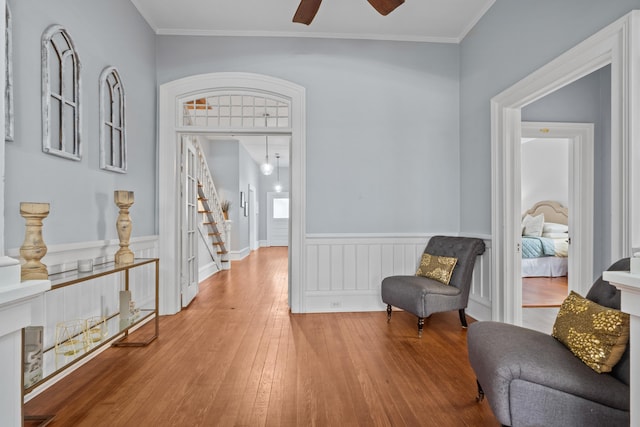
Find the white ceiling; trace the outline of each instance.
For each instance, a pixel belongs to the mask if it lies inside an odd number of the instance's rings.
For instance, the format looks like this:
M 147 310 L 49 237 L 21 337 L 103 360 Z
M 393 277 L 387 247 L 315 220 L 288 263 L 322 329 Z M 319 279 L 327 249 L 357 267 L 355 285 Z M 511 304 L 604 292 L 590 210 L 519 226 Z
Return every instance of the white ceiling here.
M 366 0 L 324 0 L 313 22 L 309 26 L 291 22 L 300 0 L 130 0 L 157 34 L 174 35 L 194 35 L 306 37 L 386 40 L 430 42 L 459 43 L 496 0 L 408 0 L 387 16 L 380 16 Z M 281 155 L 280 165 L 288 168 L 289 152 L 289 136 L 269 136 L 269 158 L 275 166 L 275 152 Z M 258 164 L 264 162 L 265 150 L 264 136 L 234 136 L 247 150 Z
M 312 37 L 368 39 L 459 43 L 496 0 L 407 0 L 387 16 L 382 16 L 365 0 L 324 0 L 313 22 L 309 26 L 291 22 L 300 0 L 131 0 L 157 34 Z

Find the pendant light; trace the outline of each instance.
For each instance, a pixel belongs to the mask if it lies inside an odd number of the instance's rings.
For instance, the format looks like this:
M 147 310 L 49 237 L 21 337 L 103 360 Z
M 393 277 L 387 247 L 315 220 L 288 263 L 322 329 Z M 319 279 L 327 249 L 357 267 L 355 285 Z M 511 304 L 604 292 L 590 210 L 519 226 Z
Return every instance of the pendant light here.
M 277 180 L 275 185 L 274 188 L 277 193 L 280 193 L 282 190 L 282 186 L 280 182 L 279 173 L 279 160 L 280 156 L 279 153 L 276 153 L 276 164 Z
M 266 136 L 265 139 L 265 145 L 266 149 L 265 162 L 260 165 L 260 169 L 263 174 L 267 176 L 272 174 L 274 167 L 270 164 L 269 160 L 268 149 L 268 136 Z

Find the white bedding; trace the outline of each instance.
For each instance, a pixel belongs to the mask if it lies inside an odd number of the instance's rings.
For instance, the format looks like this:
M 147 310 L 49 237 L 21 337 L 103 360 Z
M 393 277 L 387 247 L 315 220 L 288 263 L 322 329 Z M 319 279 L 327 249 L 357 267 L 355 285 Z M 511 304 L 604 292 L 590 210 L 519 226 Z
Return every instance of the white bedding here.
M 564 257 L 540 257 L 538 258 L 532 258 L 522 259 L 522 277 L 560 277 L 567 276 L 568 268 L 568 258 Z
M 568 210 L 558 202 L 544 200 L 537 203 L 530 209 L 523 213 L 522 228 L 523 237 L 522 246 L 522 277 L 559 277 L 566 276 L 568 271 Z M 525 241 L 525 237 L 532 237 Z

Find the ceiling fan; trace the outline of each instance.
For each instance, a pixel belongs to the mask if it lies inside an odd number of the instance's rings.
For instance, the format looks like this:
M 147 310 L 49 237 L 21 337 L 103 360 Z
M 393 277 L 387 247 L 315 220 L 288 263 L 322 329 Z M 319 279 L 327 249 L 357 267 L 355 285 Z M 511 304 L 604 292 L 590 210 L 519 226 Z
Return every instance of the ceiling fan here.
M 293 22 L 309 25 L 314 18 L 320 6 L 322 0 L 301 0 L 299 5 L 293 18 Z M 404 0 L 367 0 L 381 15 L 385 16 L 394 10 L 399 6 L 404 3 Z

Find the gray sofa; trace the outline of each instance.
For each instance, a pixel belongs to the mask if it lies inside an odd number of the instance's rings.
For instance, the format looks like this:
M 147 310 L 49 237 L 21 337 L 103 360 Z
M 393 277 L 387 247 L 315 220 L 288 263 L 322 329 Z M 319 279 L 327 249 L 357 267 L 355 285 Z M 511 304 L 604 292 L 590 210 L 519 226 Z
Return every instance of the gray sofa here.
M 507 426 L 628 426 L 630 422 L 630 375 L 629 346 L 610 374 L 597 374 L 569 351 L 565 346 L 550 335 L 513 325 L 496 322 L 477 322 L 470 325 L 467 336 L 470 363 L 477 376 L 480 401 L 486 395 L 489 405 L 499 422 Z M 591 288 L 586 297 L 603 306 L 620 309 L 620 292 L 600 277 Z M 629 258 L 614 263 L 608 270 L 629 271 Z

